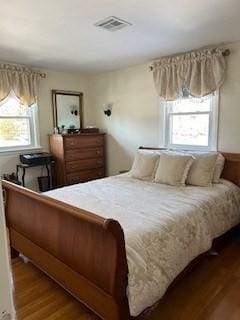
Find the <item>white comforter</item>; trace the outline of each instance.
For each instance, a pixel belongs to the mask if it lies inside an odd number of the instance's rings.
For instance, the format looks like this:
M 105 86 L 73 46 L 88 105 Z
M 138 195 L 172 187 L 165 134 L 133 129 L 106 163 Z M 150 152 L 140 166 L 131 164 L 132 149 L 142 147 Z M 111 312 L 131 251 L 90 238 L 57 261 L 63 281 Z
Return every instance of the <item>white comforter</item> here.
M 49 196 L 95 213 L 103 217 L 116 219 L 121 225 L 124 231 L 129 272 L 128 281 L 128 296 L 131 316 L 136 316 L 146 308 L 152 305 L 160 299 L 176 276 L 182 271 L 193 258 L 210 249 L 212 240 L 240 222 L 240 189 L 231 183 L 223 180 L 221 184 L 210 187 L 174 187 L 156 183 L 146 182 L 131 178 L 126 175 L 121 175 L 104 179 L 57 189 L 46 193 Z

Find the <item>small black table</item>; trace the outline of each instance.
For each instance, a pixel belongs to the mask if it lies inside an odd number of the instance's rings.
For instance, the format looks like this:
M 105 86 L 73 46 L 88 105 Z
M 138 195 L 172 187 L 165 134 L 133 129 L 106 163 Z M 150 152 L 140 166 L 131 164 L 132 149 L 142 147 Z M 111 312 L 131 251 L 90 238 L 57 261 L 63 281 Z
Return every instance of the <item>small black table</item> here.
M 25 187 L 25 178 L 26 170 L 27 168 L 40 167 L 45 167 L 47 170 L 47 175 L 50 183 L 50 187 L 52 184 L 50 172 L 53 162 L 52 160 L 51 162 L 44 164 L 17 164 L 16 169 L 17 169 L 16 174 L 18 177 L 19 170 L 21 167 L 22 171 L 22 186 Z

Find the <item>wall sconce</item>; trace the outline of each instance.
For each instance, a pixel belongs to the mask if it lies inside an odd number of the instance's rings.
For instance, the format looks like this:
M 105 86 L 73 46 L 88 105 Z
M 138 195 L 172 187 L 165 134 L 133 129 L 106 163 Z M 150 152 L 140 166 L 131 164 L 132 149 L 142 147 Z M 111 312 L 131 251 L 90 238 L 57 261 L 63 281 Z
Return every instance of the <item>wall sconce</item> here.
M 112 111 L 113 103 L 108 103 L 110 104 L 107 104 L 104 110 L 104 114 L 109 117 L 110 115 L 111 117 Z
M 77 116 L 78 114 L 78 109 L 77 105 L 72 105 L 71 104 L 70 109 L 71 114 Z

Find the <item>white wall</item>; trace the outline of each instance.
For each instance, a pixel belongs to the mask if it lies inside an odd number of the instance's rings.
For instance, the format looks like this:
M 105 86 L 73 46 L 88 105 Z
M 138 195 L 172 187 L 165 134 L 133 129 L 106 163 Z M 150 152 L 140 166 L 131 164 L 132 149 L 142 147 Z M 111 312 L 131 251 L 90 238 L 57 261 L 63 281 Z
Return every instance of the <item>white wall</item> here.
M 229 45 L 231 51 L 231 55 L 227 59 L 228 64 L 227 67 L 227 76 L 225 82 L 220 91 L 220 111 L 219 128 L 219 132 L 218 149 L 222 151 L 236 152 L 240 152 L 240 132 L 239 134 L 240 126 L 240 42 L 235 44 Z
M 131 165 L 132 159 L 137 148 L 141 145 L 157 146 L 159 143 L 159 125 L 160 109 L 158 104 L 159 100 L 153 85 L 152 74 L 148 69 L 149 64 L 145 64 L 130 68 L 109 73 L 101 74 L 91 78 L 91 88 L 93 93 L 91 97 L 92 114 L 91 118 L 95 119 L 95 123 L 98 127 L 106 129 L 108 133 L 107 149 L 108 157 L 108 166 L 109 174 L 115 174 L 124 169 L 128 169 Z M 103 113 L 104 105 L 111 102 L 113 103 L 112 116 L 108 117 Z
M 161 110 L 159 100 L 155 90 L 151 72 L 149 70 L 149 64 L 144 64 L 134 67 L 98 75 L 91 78 L 91 88 L 92 92 L 91 99 L 92 112 L 91 119 L 101 128 L 106 129 L 109 134 L 108 143 L 108 150 L 109 174 L 117 174 L 120 170 L 130 168 L 133 158 L 135 152 L 140 145 L 156 146 L 160 144 L 160 114 Z M 240 136 L 239 132 L 240 124 L 240 43 L 228 45 L 231 51 L 231 55 L 227 59 L 228 65 L 226 81 L 220 91 L 220 108 L 218 149 L 222 151 L 236 152 L 240 152 Z M 114 104 L 111 117 L 106 117 L 103 113 L 103 105 L 110 102 Z
M 40 137 L 40 141 L 43 151 L 47 151 L 49 146 L 48 141 L 48 134 L 52 133 L 53 125 L 52 107 L 51 94 L 51 89 L 79 91 L 84 93 L 84 114 L 85 118 L 84 125 L 92 124 L 88 120 L 89 115 L 88 104 L 88 97 L 89 99 L 87 76 L 83 76 L 76 73 L 69 73 L 57 72 L 46 70 L 41 70 L 47 74 L 46 79 L 41 79 L 40 83 L 38 100 L 39 112 Z M 0 175 L 4 173 L 8 173 L 12 172 L 16 170 L 16 165 L 19 161 L 19 153 L 15 153 L 10 155 L 4 155 L 0 154 Z M 41 169 L 37 168 L 27 169 L 26 180 L 27 186 L 36 189 L 36 177 L 40 175 Z

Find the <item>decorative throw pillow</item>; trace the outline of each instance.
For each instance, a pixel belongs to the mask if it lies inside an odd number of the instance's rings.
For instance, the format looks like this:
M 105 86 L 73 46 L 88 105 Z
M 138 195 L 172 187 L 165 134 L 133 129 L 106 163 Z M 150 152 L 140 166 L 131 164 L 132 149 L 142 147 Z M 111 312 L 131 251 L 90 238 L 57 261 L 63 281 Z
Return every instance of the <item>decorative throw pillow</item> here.
M 184 151 L 184 153 L 190 154 L 194 157 L 196 158 L 200 156 L 206 155 L 210 155 L 217 154 L 217 158 L 213 175 L 213 178 L 212 183 L 220 183 L 220 178 L 224 167 L 225 159 L 221 153 L 215 152 L 208 152 L 190 151 Z
M 187 176 L 189 170 L 193 162 L 193 158 L 191 155 L 187 155 L 175 153 L 165 153 L 161 154 L 159 163 L 155 176 L 155 182 L 160 183 L 166 184 L 174 186 L 184 186 Z
M 198 155 L 196 156 L 192 165 L 189 171 L 187 179 L 187 184 L 192 185 L 205 187 L 206 186 L 211 186 L 213 179 L 213 175 L 215 168 L 217 158 L 218 154 L 216 153 L 213 154 L 209 153 L 210 154 L 206 154 Z
M 217 159 L 216 162 L 214 171 L 213 176 L 213 181 L 211 182 L 215 183 L 219 183 L 220 182 L 220 178 L 224 167 L 225 159 L 221 153 L 218 153 Z
M 158 163 L 160 155 L 160 154 L 156 152 L 152 152 L 138 151 L 138 152 L 135 157 L 132 167 L 129 173 L 131 177 L 143 180 L 149 180 L 149 181 L 153 180 Z

